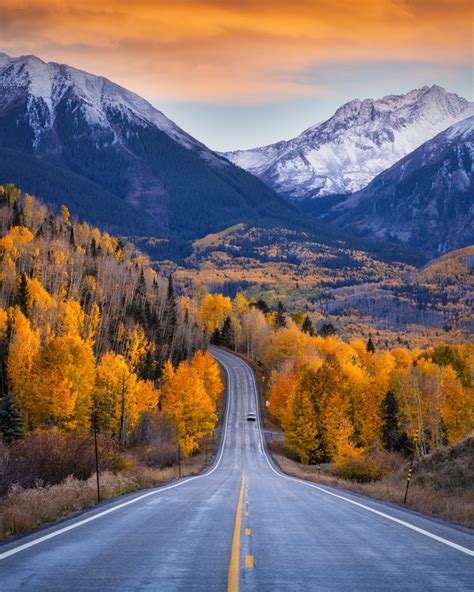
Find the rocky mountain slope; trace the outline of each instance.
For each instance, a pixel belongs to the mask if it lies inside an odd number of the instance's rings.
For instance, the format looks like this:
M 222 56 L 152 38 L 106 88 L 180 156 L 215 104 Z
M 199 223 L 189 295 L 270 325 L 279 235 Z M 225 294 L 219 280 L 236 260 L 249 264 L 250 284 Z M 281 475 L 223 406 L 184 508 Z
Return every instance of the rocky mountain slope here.
M 354 229 L 361 233 L 379 238 L 396 239 L 419 250 L 431 258 L 451 250 L 474 243 L 474 115 L 455 124 L 432 139 L 379 175 L 366 187 L 332 208 L 327 218 L 339 226 Z
M 456 122 L 474 114 L 474 104 L 435 85 L 418 89 L 399 95 L 390 95 L 378 100 L 369 99 L 352 101 L 340 107 L 330 119 L 309 128 L 296 138 L 256 149 L 231 152 L 224 154 L 230 161 L 256 175 L 277 191 L 295 201 L 310 197 L 352 193 L 363 188 L 377 175 L 433 137 Z
M 0 183 L 12 182 L 52 203 L 66 203 L 81 217 L 119 233 L 158 235 L 165 233 L 191 238 L 241 222 L 272 224 L 274 220 L 294 222 L 298 216 L 283 199 L 258 179 L 230 163 L 182 130 L 144 99 L 104 78 L 81 71 L 66 65 L 46 63 L 34 56 L 11 57 L 0 53 Z

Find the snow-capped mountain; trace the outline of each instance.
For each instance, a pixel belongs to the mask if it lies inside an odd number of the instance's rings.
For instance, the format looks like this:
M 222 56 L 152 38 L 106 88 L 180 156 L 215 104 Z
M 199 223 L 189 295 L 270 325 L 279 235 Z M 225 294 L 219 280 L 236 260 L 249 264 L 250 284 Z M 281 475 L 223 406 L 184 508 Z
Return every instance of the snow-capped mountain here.
M 354 229 L 364 234 L 384 239 L 394 238 L 420 250 L 429 257 L 437 256 L 448 251 L 474 243 L 474 115 L 455 124 L 432 139 L 379 175 L 366 187 L 332 208 L 328 218 L 339 226 Z
M 406 94 L 390 95 L 378 100 L 369 99 L 352 101 L 339 108 L 329 120 L 309 128 L 296 138 L 259 148 L 225 153 L 226 158 L 240 167 L 256 175 L 277 191 L 296 201 L 306 198 L 355 192 L 366 186 L 373 178 L 428 140 L 458 121 L 474 114 L 474 104 L 435 85 L 411 91 Z
M 81 216 L 119 232 L 155 234 L 157 229 L 189 237 L 197 236 L 240 222 L 257 220 L 261 217 L 287 219 L 297 215 L 283 199 L 255 177 L 236 167 L 185 132 L 144 99 L 108 80 L 65 65 L 45 62 L 34 56 L 11 57 L 0 53 L 0 182 L 13 182 L 50 202 L 69 204 Z
M 84 119 L 89 125 L 113 131 L 110 114 L 115 110 L 120 111 L 122 116 L 143 125 L 153 125 L 187 148 L 210 152 L 207 148 L 190 136 L 144 99 L 138 95 L 120 86 L 101 76 L 96 76 L 64 64 L 47 63 L 32 55 L 13 58 L 4 53 L 0 53 L 0 87 L 2 91 L 0 98 L 0 111 L 19 100 L 27 93 L 27 119 L 33 133 L 33 147 L 40 148 L 42 143 L 47 142 L 47 135 L 53 130 L 57 113 L 64 101 L 80 100 L 78 107 Z

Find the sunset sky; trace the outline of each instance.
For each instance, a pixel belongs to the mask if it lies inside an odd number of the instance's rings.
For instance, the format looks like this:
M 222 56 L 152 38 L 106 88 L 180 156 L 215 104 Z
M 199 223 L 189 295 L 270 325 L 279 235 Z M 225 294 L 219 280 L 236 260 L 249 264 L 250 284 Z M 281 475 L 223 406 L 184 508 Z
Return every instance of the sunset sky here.
M 472 100 L 474 96 L 472 70 L 473 55 L 472 2 L 467 0 L 294 0 L 285 2 L 278 0 L 174 0 L 169 2 L 140 0 L 120 1 L 0 0 L 0 50 L 12 55 L 34 54 L 48 61 L 63 62 L 109 78 L 142 95 L 189 132 L 215 149 L 244 148 L 292 137 L 307 127 L 330 116 L 339 105 L 353 98 L 379 97 L 437 83 Z

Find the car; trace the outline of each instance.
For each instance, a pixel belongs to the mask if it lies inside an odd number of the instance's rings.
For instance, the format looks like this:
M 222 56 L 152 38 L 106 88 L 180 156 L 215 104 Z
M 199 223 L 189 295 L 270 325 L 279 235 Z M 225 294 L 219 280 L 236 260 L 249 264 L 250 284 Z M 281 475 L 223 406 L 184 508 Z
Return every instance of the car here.
M 246 417 L 247 421 L 256 421 L 256 413 L 254 412 L 248 412 Z

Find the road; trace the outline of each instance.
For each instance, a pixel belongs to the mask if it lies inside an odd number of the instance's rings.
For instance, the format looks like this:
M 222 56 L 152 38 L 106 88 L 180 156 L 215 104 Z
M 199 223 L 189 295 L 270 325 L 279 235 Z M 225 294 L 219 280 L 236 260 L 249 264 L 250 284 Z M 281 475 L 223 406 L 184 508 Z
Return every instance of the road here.
M 305 482 L 282 475 L 269 458 L 264 447 L 260 419 L 255 422 L 244 421 L 247 411 L 258 411 L 255 381 L 250 367 L 241 359 L 227 352 L 212 348 L 212 352 L 227 373 L 228 395 L 220 448 L 213 465 L 202 475 L 124 497 L 0 547 L 0 591 L 28 590 L 32 592 L 79 591 L 219 591 L 256 590 L 264 592 L 289 591 L 454 591 L 473 590 L 473 537 L 472 533 L 357 495 Z

